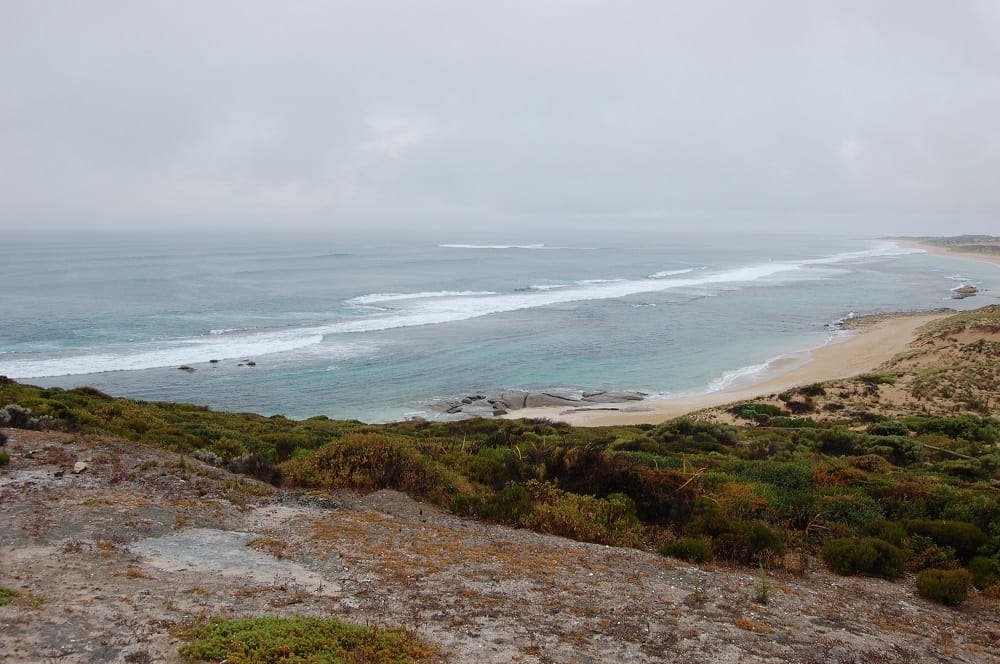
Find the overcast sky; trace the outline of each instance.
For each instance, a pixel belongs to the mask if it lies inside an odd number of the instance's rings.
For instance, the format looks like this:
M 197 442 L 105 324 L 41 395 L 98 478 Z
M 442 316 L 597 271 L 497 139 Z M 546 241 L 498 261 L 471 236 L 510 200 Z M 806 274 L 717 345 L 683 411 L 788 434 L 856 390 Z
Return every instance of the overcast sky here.
M 995 0 L 663 1 L 530 0 L 525 2 L 433 1 L 136 2 L 0 1 L 0 228 L 301 228 L 481 227 L 495 229 L 609 227 L 817 229 L 825 223 L 852 234 L 1000 232 L 1000 3 Z

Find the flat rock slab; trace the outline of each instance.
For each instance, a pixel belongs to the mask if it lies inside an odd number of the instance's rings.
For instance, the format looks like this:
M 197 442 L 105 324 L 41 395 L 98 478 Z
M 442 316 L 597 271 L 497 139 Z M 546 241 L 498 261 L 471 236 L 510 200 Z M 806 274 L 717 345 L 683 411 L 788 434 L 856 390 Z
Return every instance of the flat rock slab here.
M 224 576 L 239 576 L 258 583 L 290 582 L 319 589 L 312 591 L 318 594 L 329 594 L 339 591 L 338 587 L 320 575 L 294 562 L 276 559 L 247 545 L 257 536 L 251 533 L 204 528 L 193 528 L 164 536 L 137 541 L 128 547 L 132 552 L 144 556 L 151 566 L 167 571 L 177 571 L 194 568 L 218 573 Z

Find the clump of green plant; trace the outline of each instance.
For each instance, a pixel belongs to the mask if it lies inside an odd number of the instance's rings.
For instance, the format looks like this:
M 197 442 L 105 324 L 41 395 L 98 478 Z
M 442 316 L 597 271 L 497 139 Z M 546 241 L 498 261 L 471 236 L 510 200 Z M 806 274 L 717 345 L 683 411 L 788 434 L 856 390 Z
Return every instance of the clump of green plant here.
M 771 596 L 771 586 L 764 574 L 763 568 L 761 568 L 755 580 L 753 589 L 754 591 L 754 599 L 758 604 L 765 605 L 769 603 Z
M 928 569 L 918 573 L 916 582 L 919 594 L 926 599 L 951 606 L 956 606 L 964 602 L 967 597 L 969 587 L 972 583 L 972 576 L 966 569 Z
M 10 463 L 10 456 L 7 452 L 0 451 L 0 466 L 4 466 Z
M 0 587 L 0 606 L 3 606 L 9 604 L 11 600 L 19 595 L 17 591 L 4 587 Z
M 758 403 L 743 404 L 732 407 L 729 411 L 733 415 L 742 419 L 749 420 L 759 423 L 765 424 L 773 417 L 779 416 L 783 411 L 780 407 L 772 404 Z
M 567 537 L 577 540 L 617 546 L 637 547 L 641 544 L 645 532 L 636 515 L 636 505 L 627 495 L 617 493 L 601 498 L 562 491 L 550 484 L 531 480 L 525 487 L 533 502 L 533 509 L 521 516 L 518 524 L 536 531 Z
M 898 421 L 888 420 L 887 421 L 877 422 L 870 425 L 867 429 L 868 434 L 876 436 L 905 436 L 909 435 L 909 428 L 903 423 Z
M 883 540 L 872 537 L 840 538 L 827 540 L 822 549 L 822 554 L 825 561 L 836 573 L 843 575 L 868 574 L 892 579 L 903 577 L 906 558 L 905 552 Z
M 447 497 L 450 502 L 451 494 L 451 481 L 438 465 L 424 455 L 408 440 L 390 435 L 370 433 L 358 433 L 343 436 L 306 455 L 291 459 L 281 466 L 285 479 L 300 487 L 330 489 L 349 488 L 361 491 L 372 491 L 389 488 L 427 497 L 437 494 L 439 498 Z
M 865 525 L 862 531 L 864 535 L 876 538 L 884 541 L 896 547 L 902 548 L 907 540 L 908 535 L 904 526 L 897 522 L 882 520 L 870 521 Z
M 954 549 L 956 556 L 963 561 L 967 561 L 976 555 L 979 548 L 987 542 L 987 537 L 983 531 L 973 524 L 961 521 L 927 520 L 908 520 L 904 524 L 910 533 L 928 538 L 934 541 L 937 545 Z
M 1000 584 L 1000 560 L 996 557 L 976 556 L 970 560 L 967 567 L 972 575 L 974 585 L 979 589 L 982 590 L 994 585 Z
M 659 547 L 659 552 L 661 555 L 673 557 L 693 563 L 700 563 L 709 562 L 714 559 L 714 554 L 710 542 L 706 539 L 695 537 L 683 537 Z
M 335 662 L 391 662 L 402 663 L 428 661 L 437 651 L 400 628 L 362 627 L 332 619 L 267 617 L 232 620 L 213 619 L 185 630 L 182 637 L 191 642 L 182 646 L 178 652 L 185 662 L 212 661 L 227 661 L 231 664 L 271 664 L 275 662 L 294 662 L 304 664 L 325 664 Z

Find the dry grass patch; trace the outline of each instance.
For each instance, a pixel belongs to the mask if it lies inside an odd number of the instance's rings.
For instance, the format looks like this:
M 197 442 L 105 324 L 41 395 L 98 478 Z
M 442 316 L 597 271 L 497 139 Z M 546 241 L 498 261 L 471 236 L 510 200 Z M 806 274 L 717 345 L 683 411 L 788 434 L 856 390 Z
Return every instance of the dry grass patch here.
M 773 632 L 773 628 L 765 623 L 757 622 L 746 616 L 741 616 L 734 621 L 735 626 L 743 630 L 763 634 L 768 634 Z

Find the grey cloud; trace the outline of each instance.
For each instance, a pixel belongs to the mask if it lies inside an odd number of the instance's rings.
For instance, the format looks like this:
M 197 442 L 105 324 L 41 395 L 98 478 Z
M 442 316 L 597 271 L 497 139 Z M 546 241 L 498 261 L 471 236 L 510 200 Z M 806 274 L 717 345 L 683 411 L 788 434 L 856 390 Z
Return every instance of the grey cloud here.
M 857 232 L 989 231 L 1000 211 L 1000 132 L 1000 15 L 992 2 L 582 2 L 550 1 L 512 3 L 424 2 L 6 3 L 0 10 L 0 224 L 58 227 L 177 225 L 341 227 L 491 221 L 530 224 L 626 223 L 728 228 L 748 220 L 776 230 L 839 214 L 842 229 Z

